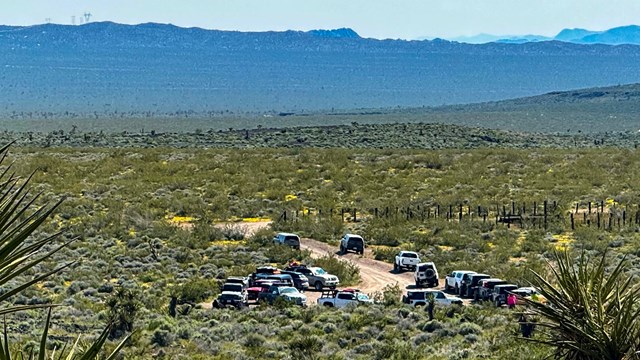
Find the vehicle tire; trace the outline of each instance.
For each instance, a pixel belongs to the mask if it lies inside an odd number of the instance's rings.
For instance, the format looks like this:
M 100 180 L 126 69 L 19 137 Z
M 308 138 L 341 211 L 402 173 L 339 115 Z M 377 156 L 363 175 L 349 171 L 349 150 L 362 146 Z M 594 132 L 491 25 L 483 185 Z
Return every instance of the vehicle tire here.
M 444 290 L 445 292 L 449 292 L 450 288 L 447 281 L 445 281 Z
M 416 288 L 421 288 L 421 283 L 420 282 L 416 282 L 415 285 Z
M 328 307 L 334 307 L 334 305 L 332 303 L 326 302 L 322 304 L 325 306 Z
M 340 254 L 343 255 L 346 253 L 345 249 L 341 244 L 340 246 Z
M 495 306 L 499 308 L 501 305 L 500 301 L 497 299 L 495 301 Z
M 427 269 L 425 272 L 425 276 L 430 279 L 431 278 L 435 276 L 435 271 L 434 273 L 433 269 Z
M 318 281 L 317 280 L 314 284 L 314 288 L 318 291 L 322 291 L 323 287 L 323 286 L 322 282 Z
M 394 269 L 393 267 L 394 272 L 397 272 L 395 273 L 399 272 L 398 265 L 398 264 L 394 262 Z
M 460 295 L 460 290 L 457 284 L 456 283 L 454 290 L 454 292 L 456 295 Z
M 336 286 L 331 286 L 329 287 L 331 290 L 335 290 L 336 288 Z
M 413 306 L 417 308 L 420 307 L 424 306 L 427 304 L 420 302 L 417 303 Z

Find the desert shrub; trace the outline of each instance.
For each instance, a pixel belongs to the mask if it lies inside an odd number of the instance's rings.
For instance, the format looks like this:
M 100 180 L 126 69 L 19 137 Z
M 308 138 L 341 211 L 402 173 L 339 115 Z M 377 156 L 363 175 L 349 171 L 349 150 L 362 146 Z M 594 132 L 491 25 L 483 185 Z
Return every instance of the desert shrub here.
M 172 329 L 167 325 L 163 325 L 154 331 L 152 336 L 151 343 L 157 345 L 161 347 L 165 347 L 169 346 L 173 343 L 175 339 L 175 335 L 173 333 Z
M 478 325 L 473 323 L 465 322 L 460 325 L 458 332 L 460 335 L 477 334 L 481 334 L 482 332 L 482 328 Z
M 240 224 L 226 224 L 221 227 L 220 231 L 224 239 L 229 240 L 242 240 L 246 238 L 247 232 L 247 228 Z
M 380 303 L 386 306 L 395 306 L 401 304 L 401 298 L 403 291 L 399 285 L 396 283 L 394 284 L 389 284 L 385 286 L 381 292 L 377 292 L 373 294 L 373 298 L 376 303 Z
M 308 357 L 318 352 L 322 349 L 322 341 L 316 336 L 299 336 L 299 335 L 292 338 L 288 343 L 288 348 L 295 354 L 299 354 L 295 357 L 301 356 L 304 357 Z
M 194 225 L 192 232 L 194 237 L 201 239 L 208 242 L 225 238 L 224 230 L 204 220 L 198 220 Z
M 319 266 L 331 274 L 336 275 L 340 280 L 341 285 L 345 286 L 357 284 L 360 280 L 360 267 L 349 261 L 340 260 L 335 256 L 331 255 L 315 259 L 312 260 L 314 266 Z
M 397 248 L 385 247 L 375 247 L 373 250 L 375 260 L 384 261 L 389 263 L 393 263 L 398 252 Z
M 430 333 L 443 328 L 443 323 L 438 320 L 432 320 L 427 322 L 422 326 L 421 330 Z
M 213 279 L 208 279 L 194 278 L 189 280 L 180 286 L 173 290 L 173 296 L 177 297 L 178 301 L 181 302 L 195 303 L 203 301 L 219 293 L 219 285 L 217 281 Z

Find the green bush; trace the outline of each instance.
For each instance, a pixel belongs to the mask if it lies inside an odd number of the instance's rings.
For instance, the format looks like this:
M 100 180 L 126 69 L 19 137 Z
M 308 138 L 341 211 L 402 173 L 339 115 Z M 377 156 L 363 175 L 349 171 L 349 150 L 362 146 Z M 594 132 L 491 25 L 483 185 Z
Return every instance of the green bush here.
M 217 281 L 212 279 L 204 279 L 196 278 L 190 280 L 178 287 L 173 292 L 173 296 L 177 297 L 178 301 L 181 303 L 197 303 L 208 299 L 219 293 L 219 285 Z
M 314 266 L 320 267 L 331 274 L 336 275 L 340 280 L 340 284 L 344 286 L 354 285 L 360 282 L 360 267 L 349 261 L 340 260 L 335 255 L 329 255 L 319 258 L 313 259 L 312 261 Z

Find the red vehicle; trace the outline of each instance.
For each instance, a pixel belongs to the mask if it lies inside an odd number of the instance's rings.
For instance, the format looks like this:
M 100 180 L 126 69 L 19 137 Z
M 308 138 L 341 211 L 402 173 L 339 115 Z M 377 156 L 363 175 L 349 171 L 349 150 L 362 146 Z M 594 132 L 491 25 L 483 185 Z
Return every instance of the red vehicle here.
M 253 286 L 247 289 L 248 297 L 248 301 L 256 301 L 258 298 L 260 293 L 267 292 L 272 285 L 283 286 L 290 286 L 285 283 L 281 283 L 271 280 L 257 280 Z

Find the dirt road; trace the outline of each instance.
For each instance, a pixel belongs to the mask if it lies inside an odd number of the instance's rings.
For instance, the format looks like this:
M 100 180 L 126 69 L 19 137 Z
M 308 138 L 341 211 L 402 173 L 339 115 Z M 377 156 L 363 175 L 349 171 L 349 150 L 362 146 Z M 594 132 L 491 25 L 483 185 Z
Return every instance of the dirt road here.
M 306 238 L 301 240 L 301 248 L 312 252 L 312 257 L 318 257 L 333 254 L 342 260 L 347 260 L 357 265 L 360 269 L 361 283 L 355 286 L 364 292 L 370 294 L 383 290 L 388 285 L 393 285 L 397 283 L 403 290 L 407 288 L 413 287 L 414 282 L 413 277 L 413 273 L 409 272 L 398 273 L 394 273 L 392 269 L 392 265 L 381 261 L 374 260 L 371 251 L 367 249 L 363 256 L 350 252 L 344 255 L 340 255 L 337 247 L 318 241 Z M 314 292 L 310 291 L 306 293 L 308 297 L 313 297 Z M 315 297 L 313 301 L 315 304 Z
M 366 249 L 364 255 L 359 255 L 350 252 L 344 255 L 340 255 L 337 246 L 333 246 L 319 241 L 307 238 L 301 239 L 301 249 L 308 250 L 312 253 L 312 257 L 319 257 L 332 254 L 343 260 L 349 261 L 357 265 L 360 269 L 361 283 L 353 286 L 370 295 L 383 290 L 388 285 L 393 285 L 397 283 L 403 291 L 414 287 L 413 273 L 408 271 L 399 273 L 393 272 L 393 265 L 382 261 L 374 260 L 371 250 Z M 249 236 L 257 230 L 269 226 L 268 222 L 249 223 L 246 227 Z M 322 293 L 312 290 L 304 292 L 307 296 L 309 305 L 314 305 Z

